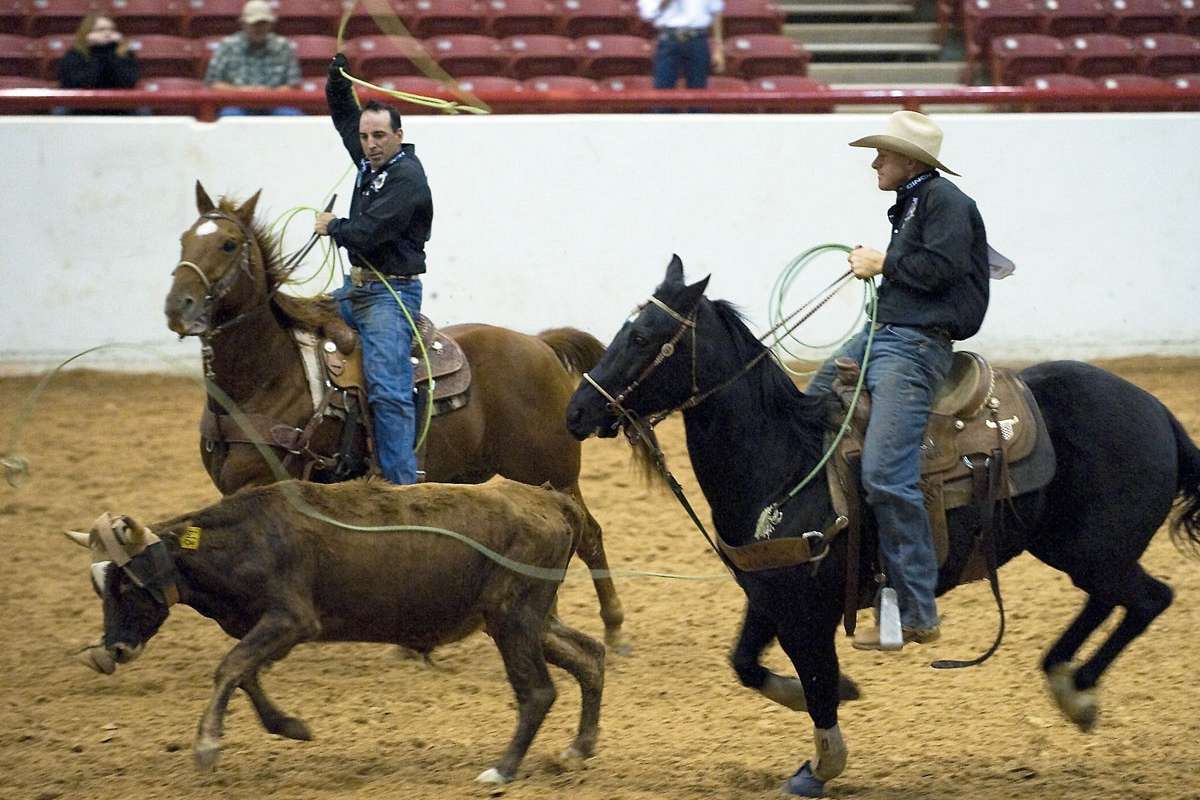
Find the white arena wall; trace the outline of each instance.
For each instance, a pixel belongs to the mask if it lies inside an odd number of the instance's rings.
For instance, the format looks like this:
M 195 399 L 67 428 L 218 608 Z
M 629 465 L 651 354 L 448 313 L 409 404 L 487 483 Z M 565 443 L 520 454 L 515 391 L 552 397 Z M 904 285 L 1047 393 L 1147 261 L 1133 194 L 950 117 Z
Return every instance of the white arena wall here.
M 709 295 L 740 303 L 757 329 L 765 329 L 769 291 L 782 268 L 801 250 L 825 242 L 887 246 L 890 195 L 877 191 L 869 165 L 873 152 L 845 146 L 853 138 L 882 129 L 884 114 L 843 115 L 682 115 L 410 117 L 405 127 L 429 173 L 436 208 L 424 310 L 439 322 L 486 321 L 530 332 L 563 324 L 581 327 L 608 341 L 633 305 L 653 290 L 672 252 L 681 254 L 691 280 L 712 273 Z M 7 370 L 40 367 L 100 343 L 134 342 L 193 367 L 198 364 L 196 341 L 179 342 L 166 330 L 161 307 L 179 254 L 178 237 L 196 218 L 192 183 L 199 177 L 212 194 L 263 191 L 259 217 L 269 220 L 297 204 L 315 205 L 336 183 L 343 215 L 353 186 L 341 145 L 328 119 L 241 119 L 203 125 L 188 118 L 78 118 L 0 117 L 4 188 L 0 196 L 0 362 Z M 991 308 L 981 333 L 963 346 L 1005 361 L 1145 354 L 1200 355 L 1200 114 L 947 114 L 938 118 L 947 133 L 942 159 L 965 177 L 956 180 L 981 208 L 992 244 L 1018 264 L 1015 276 L 994 284 Z M 847 326 L 862 295 L 848 292 L 805 328 L 808 341 L 828 341 Z M 806 270 L 789 295 L 793 305 L 845 268 L 840 257 L 825 257 Z M 79 366 L 163 368 L 153 355 L 120 349 L 79 360 Z M 287 237 L 297 247 L 311 230 L 308 219 L 297 218 Z

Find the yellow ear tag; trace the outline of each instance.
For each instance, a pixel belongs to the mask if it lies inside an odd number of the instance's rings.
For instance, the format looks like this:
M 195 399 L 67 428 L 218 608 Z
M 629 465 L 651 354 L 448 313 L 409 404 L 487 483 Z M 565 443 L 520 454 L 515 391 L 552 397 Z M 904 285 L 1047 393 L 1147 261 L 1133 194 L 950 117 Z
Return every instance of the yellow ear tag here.
M 185 549 L 198 550 L 200 543 L 201 527 L 189 526 L 185 530 L 179 541 L 181 547 Z

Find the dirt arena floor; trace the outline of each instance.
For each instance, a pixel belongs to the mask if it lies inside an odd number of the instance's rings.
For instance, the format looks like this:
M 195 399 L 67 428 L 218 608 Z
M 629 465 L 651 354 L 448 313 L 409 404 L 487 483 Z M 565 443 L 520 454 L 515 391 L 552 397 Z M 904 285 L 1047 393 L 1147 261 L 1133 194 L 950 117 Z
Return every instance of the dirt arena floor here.
M 52 382 L 21 432 L 19 452 L 31 463 L 30 481 L 18 490 L 0 482 L 0 799 L 167 798 L 469 798 L 473 797 L 685 800 L 775 797 L 783 780 L 811 753 L 811 722 L 738 686 L 726 660 L 743 608 L 743 598 L 670 495 L 640 485 L 620 442 L 588 442 L 585 452 L 584 494 L 602 524 L 613 567 L 708 577 L 707 581 L 630 577 L 618 581 L 634 653 L 609 659 L 598 755 L 580 771 L 562 772 L 554 757 L 570 740 L 578 714 L 578 694 L 566 673 L 554 672 L 560 694 L 515 783 L 498 790 L 476 786 L 472 779 L 497 758 L 516 722 L 511 696 L 496 649 L 482 633 L 436 653 L 437 668 L 398 659 L 391 647 L 355 645 L 302 645 L 265 677 L 264 685 L 283 708 L 311 724 L 314 742 L 292 742 L 262 732 L 247 699 L 239 693 L 230 705 L 223 756 L 216 773 L 201 775 L 193 767 L 190 742 L 209 695 L 213 670 L 232 643 L 215 624 L 179 606 L 139 661 L 106 678 L 84 668 L 71 654 L 100 633 L 100 607 L 89 586 L 87 554 L 59 534 L 66 527 L 85 528 L 105 509 L 153 520 L 217 500 L 198 458 L 196 426 L 203 393 L 187 378 L 73 371 Z M 948 617 L 941 643 L 882 657 L 841 646 L 843 668 L 863 686 L 863 700 L 843 706 L 840 720 L 852 753 L 849 767 L 829 789 L 833 797 L 899 800 L 909 798 L 1182 800 L 1200 795 L 1200 563 L 1178 554 L 1162 531 L 1143 560 L 1149 571 L 1174 586 L 1177 602 L 1121 657 L 1102 683 L 1102 717 L 1097 731 L 1085 736 L 1060 717 L 1045 691 L 1036 663 L 1079 606 L 1083 596 L 1061 575 L 1025 555 L 1001 571 L 1010 627 L 1003 650 L 982 668 L 946 673 L 927 667 L 934 658 L 974 656 L 990 643 L 998 619 L 985 582 L 959 589 L 941 602 Z M 1106 365 L 1154 393 L 1200 438 L 1200 359 L 1115 361 Z M 598 637 L 601 632 L 594 595 L 581 565 L 574 564 L 559 607 L 565 620 Z M 660 429 L 672 467 L 698 502 L 677 418 Z M 36 379 L 0 379 L 5 448 L 13 419 Z M 767 662 L 778 671 L 790 671 L 780 651 L 771 650 Z

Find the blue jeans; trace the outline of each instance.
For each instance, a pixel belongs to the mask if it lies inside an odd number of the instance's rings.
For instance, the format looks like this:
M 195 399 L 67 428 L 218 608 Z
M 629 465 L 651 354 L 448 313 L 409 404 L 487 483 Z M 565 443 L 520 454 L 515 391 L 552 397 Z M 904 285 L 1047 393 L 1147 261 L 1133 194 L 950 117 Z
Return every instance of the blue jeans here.
M 862 483 L 877 524 L 884 567 L 897 594 L 903 626 L 928 629 L 938 623 L 935 595 L 937 583 L 937 561 L 920 485 L 921 447 L 936 387 L 949 372 L 953 355 L 951 341 L 916 328 L 885 324 L 875 332 L 866 373 L 865 387 L 871 392 L 871 412 L 862 458 Z M 807 394 L 829 393 L 835 372 L 832 360 L 843 355 L 862 363 L 868 332 L 865 327 L 824 364 L 808 385 Z
M 653 63 L 654 87 L 658 89 L 674 89 L 682 71 L 686 81 L 687 88 L 694 89 L 706 88 L 711 62 L 709 43 L 707 35 L 699 35 L 685 41 L 680 41 L 668 35 L 659 35 Z
M 416 459 L 413 450 L 415 434 L 415 406 L 413 388 L 413 369 L 410 357 L 413 333 L 405 315 L 386 285 L 378 281 L 371 281 L 358 288 L 347 279 L 343 287 L 334 293 L 342 317 L 359 335 L 370 408 L 372 413 L 375 450 L 380 468 L 385 478 L 396 485 L 416 483 Z M 421 308 L 422 286 L 420 280 L 389 280 L 415 322 Z

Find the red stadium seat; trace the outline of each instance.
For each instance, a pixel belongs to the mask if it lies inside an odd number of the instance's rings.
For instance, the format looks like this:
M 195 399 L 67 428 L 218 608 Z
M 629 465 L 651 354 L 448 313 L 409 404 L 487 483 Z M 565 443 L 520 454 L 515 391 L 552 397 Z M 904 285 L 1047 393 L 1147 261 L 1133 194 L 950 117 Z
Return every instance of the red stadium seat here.
M 1138 55 L 1138 72 L 1154 76 L 1169 76 L 1178 74 L 1200 72 L 1200 38 L 1176 33 L 1164 33 L 1160 34 L 1148 34 L 1138 37 L 1133 42 Z
M 1040 32 L 1048 35 L 1061 37 L 1079 34 L 1104 32 L 1108 30 L 1109 16 L 1107 8 L 1101 0 L 1038 0 L 1037 7 L 1041 15 L 1041 23 Z
M 40 59 L 39 76 L 45 79 L 57 82 L 59 77 L 58 70 L 58 64 L 67 51 L 74 46 L 74 34 L 52 34 L 39 38 L 35 47 Z
M 156 34 L 184 35 L 185 6 L 183 0 L 110 0 L 106 5 L 106 13 L 112 17 L 118 29 L 125 35 Z
M 525 90 L 544 92 L 553 91 L 600 92 L 600 85 L 595 81 L 584 77 L 551 75 L 535 77 L 524 81 Z
M 425 95 L 434 95 L 447 92 L 441 81 L 424 76 L 408 75 L 402 76 L 384 76 L 375 78 L 373 82 L 382 87 L 393 90 Z
M 29 0 L 0 0 L 0 34 L 17 35 L 24 35 L 27 30 L 27 22 L 30 16 Z
M 989 56 L 988 47 L 992 40 L 999 36 L 1010 34 L 1037 33 L 1041 22 L 1041 15 L 1033 0 L 967 0 L 964 5 L 964 36 L 969 64 L 984 60 Z
M 458 77 L 473 75 L 493 75 L 501 73 L 507 65 L 509 54 L 496 39 L 487 36 L 471 34 L 460 34 L 434 37 L 425 41 L 425 47 L 441 67 L 451 76 Z
M 826 84 L 811 78 L 792 75 L 772 75 L 757 78 L 749 82 L 750 89 L 754 91 L 783 92 L 827 92 L 831 88 Z M 831 104 L 806 108 L 807 113 L 831 113 L 835 110 Z M 775 109 L 765 109 L 761 111 L 769 113 Z
M 31 36 L 74 33 L 85 15 L 99 11 L 99 0 L 38 0 L 30 3 L 26 31 Z
M 574 38 L 585 36 L 627 34 L 632 33 L 636 16 L 634 9 L 621 0 L 562 0 L 561 32 L 565 35 Z
M 324 76 L 303 77 L 298 88 L 302 91 L 324 94 L 325 86 L 327 78 Z
M 1010 36 L 998 37 L 990 45 L 990 61 L 993 83 L 1001 85 L 1020 85 L 1025 78 L 1035 75 L 1065 72 L 1067 63 L 1067 50 L 1062 41 L 1056 38 L 1038 34 L 1015 34 Z
M 330 62 L 337 50 L 337 40 L 335 36 L 313 35 L 296 35 L 288 38 L 294 45 L 302 76 L 322 76 L 326 74 Z
M 710 75 L 707 81 L 706 89 L 711 91 L 728 92 L 742 92 L 749 91 L 751 87 L 750 83 L 745 80 L 731 76 L 717 75 Z
M 566 75 L 578 72 L 581 57 L 572 39 L 554 35 L 525 35 L 512 37 L 502 40 L 502 45 L 510 54 L 509 73 L 512 77 L 523 80 L 540 76 Z
M 779 34 L 783 32 L 784 13 L 769 0 L 725 0 L 725 6 L 721 15 L 723 35 L 730 36 L 753 34 Z
M 575 41 L 582 59 L 580 73 L 586 76 L 595 79 L 627 74 L 650 73 L 653 54 L 653 48 L 649 40 L 634 35 L 592 35 Z
M 208 60 L 191 40 L 183 37 L 164 35 L 147 34 L 142 36 L 130 37 L 130 51 L 135 54 L 140 66 L 140 73 L 143 78 L 162 77 L 201 77 Z
M 1076 89 L 1097 89 L 1097 84 L 1092 80 L 1083 76 L 1061 73 L 1029 77 L 1023 81 L 1023 86 L 1041 91 L 1046 91 Z M 1068 103 L 1057 103 L 1051 107 L 1030 107 L 1025 111 L 1051 111 L 1092 112 L 1100 110 L 1097 104 Z
M 800 43 L 789 37 L 780 35 L 757 34 L 727 38 L 724 46 L 729 73 L 751 79 L 766 75 L 805 74 L 810 55 Z
M 206 38 L 233 34 L 240 29 L 240 15 L 245 0 L 187 0 L 188 5 L 184 23 L 185 34 L 193 38 Z
M 1176 13 L 1172 0 L 1107 0 L 1110 17 L 1110 31 L 1129 36 L 1147 33 L 1172 31 L 1176 29 Z
M 1171 85 L 1162 79 L 1150 76 L 1137 74 L 1115 74 L 1098 78 L 1097 83 L 1100 88 L 1116 92 L 1124 92 L 1130 89 L 1164 88 Z M 1153 112 L 1174 110 L 1171 103 L 1164 101 L 1148 101 L 1144 103 L 1115 105 L 1105 110 L 1120 111 L 1144 111 Z
M 277 19 L 273 31 L 283 36 L 312 35 L 334 35 L 341 15 L 341 6 L 334 0 L 272 0 Z
M 8 89 L 53 88 L 57 87 L 57 82 L 23 76 L 7 75 L 2 75 L 0 78 L 0 90 Z
M 602 89 L 613 91 L 639 91 L 653 89 L 653 76 L 645 74 L 629 75 L 613 76 L 599 81 Z
M 1184 33 L 1200 36 L 1200 0 L 1178 0 L 1177 15 L 1177 31 Z
M 412 13 L 412 0 L 386 0 L 387 12 L 381 11 L 379 7 L 385 0 L 372 0 L 369 6 L 362 2 L 357 2 L 347 22 L 344 34 L 344 40 L 365 36 L 370 36 L 399 33 L 400 28 L 394 24 L 397 18 L 405 30 L 410 30 Z M 334 30 L 329 32 L 336 35 L 336 25 L 340 22 L 341 12 L 334 22 Z M 388 27 L 385 29 L 381 27 L 381 23 Z
M 418 40 L 411 38 L 394 37 L 383 35 L 359 37 L 345 44 L 345 52 L 351 64 L 351 72 L 357 77 L 369 77 L 373 75 L 412 75 L 421 74 L 419 68 L 413 63 L 413 59 L 424 59 L 430 57 Z
M 488 76 L 472 76 L 456 81 L 464 91 L 472 93 L 504 91 L 524 91 L 525 87 L 521 82 L 515 79 L 496 75 Z
M 486 17 L 484 6 L 474 0 L 415 0 L 410 4 L 411 21 L 410 30 L 413 35 L 421 38 L 457 34 L 481 34 L 485 31 Z
M 754 90 L 765 91 L 792 92 L 828 91 L 830 87 L 821 81 L 811 78 L 793 75 L 770 75 L 757 78 L 749 82 L 750 88 Z
M 490 35 L 501 39 L 516 35 L 541 34 L 553 34 L 556 30 L 560 14 L 557 6 L 547 0 L 491 0 L 486 5 L 487 29 Z
M 0 34 L 0 75 L 24 77 L 32 79 L 41 77 L 43 60 L 38 40 L 28 37 L 9 34 Z
M 1090 77 L 1119 73 L 1134 72 L 1137 68 L 1137 53 L 1131 40 L 1123 36 L 1102 33 L 1100 34 L 1084 34 L 1064 39 L 1068 51 L 1067 71 L 1074 74 Z

